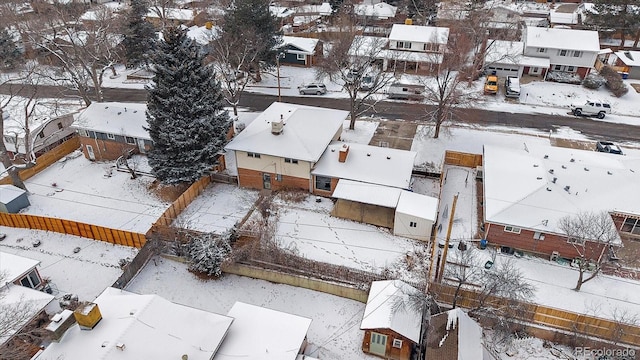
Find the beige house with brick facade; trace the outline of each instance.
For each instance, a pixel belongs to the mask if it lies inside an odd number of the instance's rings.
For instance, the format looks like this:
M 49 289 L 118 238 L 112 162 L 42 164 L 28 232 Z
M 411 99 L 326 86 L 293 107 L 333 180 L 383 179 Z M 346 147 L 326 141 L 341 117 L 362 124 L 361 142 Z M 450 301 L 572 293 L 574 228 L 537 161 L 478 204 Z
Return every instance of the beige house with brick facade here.
M 101 103 L 94 102 L 78 114 L 73 126 L 77 130 L 85 157 L 91 160 L 114 160 L 128 152 L 139 153 L 146 153 L 152 147 L 152 142 L 148 132 L 143 127 L 147 125 L 146 118 L 146 104 L 136 103 L 115 103 L 111 102 Z
M 347 111 L 329 109 L 284 103 L 274 102 L 242 131 L 226 146 L 225 150 L 234 152 L 238 176 L 239 186 L 257 189 L 270 189 L 297 188 L 311 191 L 313 188 L 311 172 L 327 147 L 332 141 L 340 139 L 343 123 L 348 115 Z
M 529 145 L 519 150 L 485 145 L 483 159 L 483 204 L 485 236 L 489 243 L 516 250 L 543 255 L 556 255 L 567 258 L 577 257 L 576 247 L 559 227 L 559 220 L 566 216 L 574 216 L 586 212 L 598 213 L 604 211 L 610 213 L 612 218 L 611 226 L 615 226 L 618 232 L 633 237 L 640 237 L 640 193 L 637 188 L 640 183 L 640 158 L 576 149 Z M 609 244 L 590 242 L 590 246 L 603 248 Z M 609 245 L 616 246 L 621 244 L 619 238 Z

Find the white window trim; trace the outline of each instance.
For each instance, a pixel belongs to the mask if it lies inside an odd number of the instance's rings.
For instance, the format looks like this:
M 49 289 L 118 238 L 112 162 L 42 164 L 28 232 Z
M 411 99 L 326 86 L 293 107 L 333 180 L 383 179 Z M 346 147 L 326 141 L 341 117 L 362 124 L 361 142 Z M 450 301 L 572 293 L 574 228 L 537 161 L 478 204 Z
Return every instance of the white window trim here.
M 534 232 L 533 238 L 536 240 L 544 240 L 545 238 L 545 234 L 541 232 Z
M 107 139 L 114 140 L 115 140 L 115 135 L 110 133 L 106 133 Z
M 393 339 L 392 347 L 397 348 L 402 348 L 402 340 L 400 339 Z
M 136 139 L 134 138 L 129 136 L 125 136 L 125 141 L 127 144 L 134 145 L 136 144 Z M 130 141 L 129 143 L 129 139 L 132 139 L 131 143 Z
M 513 226 L 505 226 L 504 229 L 505 232 L 511 232 L 509 233 L 519 234 L 521 233 L 521 229 L 517 227 Z
M 88 134 L 88 131 L 84 129 L 79 129 L 78 132 L 80 136 L 86 137 L 90 136 Z
M 304 54 L 297 54 L 297 60 L 302 60 L 302 61 L 306 60 L 306 55 Z

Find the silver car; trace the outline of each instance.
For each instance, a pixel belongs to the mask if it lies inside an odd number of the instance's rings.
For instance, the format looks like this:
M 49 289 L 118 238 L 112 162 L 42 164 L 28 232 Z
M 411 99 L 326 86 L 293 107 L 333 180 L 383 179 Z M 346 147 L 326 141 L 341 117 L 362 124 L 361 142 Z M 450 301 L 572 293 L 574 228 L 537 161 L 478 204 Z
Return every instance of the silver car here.
M 299 87 L 299 93 L 302 95 L 321 95 L 326 94 L 327 90 L 325 85 L 321 83 L 311 83 Z

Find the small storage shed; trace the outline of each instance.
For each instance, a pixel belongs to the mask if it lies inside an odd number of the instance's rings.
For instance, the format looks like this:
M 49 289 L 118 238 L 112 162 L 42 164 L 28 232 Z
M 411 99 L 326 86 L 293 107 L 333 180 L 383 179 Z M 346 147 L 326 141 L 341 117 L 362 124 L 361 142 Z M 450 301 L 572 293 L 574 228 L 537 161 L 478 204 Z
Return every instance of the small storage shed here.
M 394 235 L 402 236 L 419 240 L 428 241 L 431 236 L 433 226 L 436 221 L 438 210 L 438 199 L 436 198 L 408 191 L 401 191 L 395 213 L 394 225 L 393 229 Z
M 446 312 L 431 316 L 427 333 L 427 339 L 426 354 L 425 358 L 429 359 L 450 360 L 474 360 L 483 359 L 482 334 L 482 328 L 460 308 L 455 308 Z
M 22 209 L 30 205 L 26 191 L 13 185 L 0 185 L 0 212 L 11 213 L 18 213 Z
M 332 197 L 337 199 L 331 215 L 364 223 L 371 224 L 388 228 L 393 228 L 394 210 L 398 202 L 399 197 L 403 190 L 398 188 L 342 179 L 338 183 L 333 193 Z

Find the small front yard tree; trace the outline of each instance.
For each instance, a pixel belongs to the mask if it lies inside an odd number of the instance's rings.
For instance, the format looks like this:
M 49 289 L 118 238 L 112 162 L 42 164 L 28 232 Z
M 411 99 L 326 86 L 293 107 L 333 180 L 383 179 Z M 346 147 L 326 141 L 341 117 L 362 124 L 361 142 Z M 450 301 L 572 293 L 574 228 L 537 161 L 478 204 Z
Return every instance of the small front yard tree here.
M 597 277 L 612 245 L 619 237 L 611 216 L 608 212 L 604 211 L 599 213 L 587 212 L 578 213 L 578 214 L 561 218 L 558 224 L 559 229 L 566 235 L 568 240 L 574 247 L 578 255 L 574 260 L 572 264 L 577 267 L 579 273 L 576 285 L 574 290 L 580 291 L 583 284 Z
M 230 123 L 229 115 L 225 110 L 220 86 L 211 68 L 203 64 L 203 55 L 195 41 L 187 37 L 185 31 L 179 28 L 171 27 L 164 30 L 164 41 L 159 42 L 159 47 L 153 59 L 154 73 L 153 84 L 147 87 L 149 92 L 147 114 L 148 130 L 154 145 L 148 156 L 149 163 L 155 176 L 165 184 L 173 184 L 193 182 L 209 172 L 214 164 L 218 153 L 224 146 Z
M 222 265 L 231 252 L 231 243 L 235 240 L 236 234 L 235 228 L 233 228 L 220 235 L 209 233 L 194 235 L 189 235 L 190 240 L 187 246 L 188 248 L 187 254 L 189 259 L 189 268 L 191 271 L 209 276 L 218 277 L 222 276 Z

